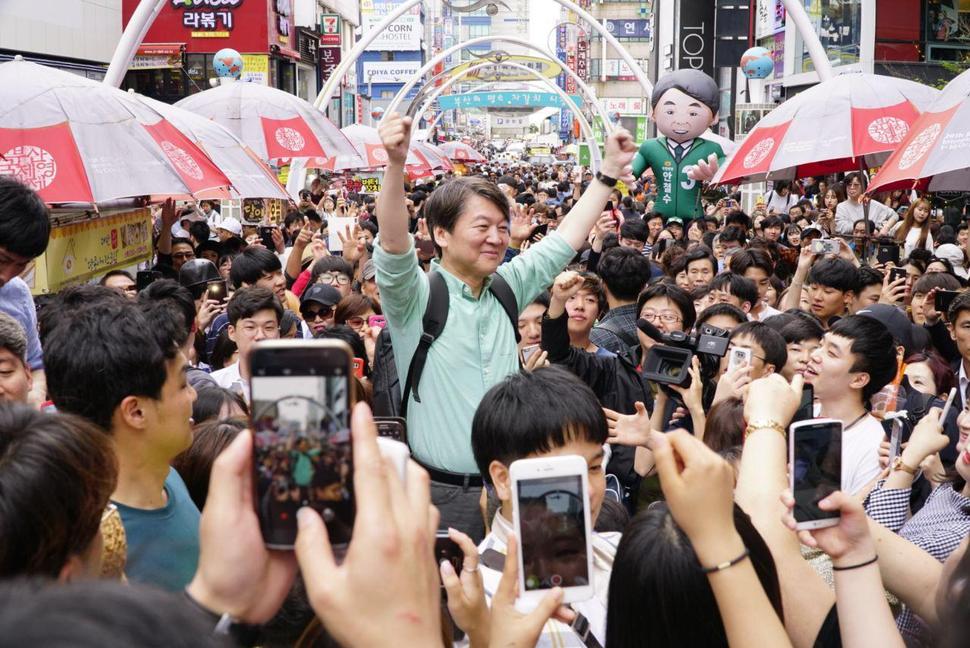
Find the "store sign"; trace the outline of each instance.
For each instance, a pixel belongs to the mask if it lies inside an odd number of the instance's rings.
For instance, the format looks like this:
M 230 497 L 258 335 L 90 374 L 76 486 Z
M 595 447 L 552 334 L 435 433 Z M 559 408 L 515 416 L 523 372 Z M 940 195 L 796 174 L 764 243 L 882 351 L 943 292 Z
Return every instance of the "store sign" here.
M 714 76 L 714 30 L 715 4 L 708 2 L 697 2 L 690 0 L 682 0 L 680 4 L 680 27 L 678 37 L 678 52 L 677 69 L 683 69 L 688 68 L 698 70 L 710 76 Z
M 623 80 L 636 80 L 635 74 L 631 67 L 622 59 L 607 59 L 603 64 L 603 70 L 606 77 L 610 79 Z
M 514 55 L 504 57 L 501 62 L 485 66 L 466 75 L 465 78 L 488 82 L 504 81 L 515 82 L 535 81 L 536 76 L 503 64 L 505 62 L 513 62 L 535 71 L 545 78 L 554 79 L 562 73 L 562 69 L 559 64 L 549 59 L 531 56 Z M 484 64 L 482 60 L 476 59 L 454 67 L 449 70 L 450 76 L 455 77 L 460 75 L 471 67 Z
M 292 9 L 290 0 L 274 0 L 274 21 L 276 32 L 276 37 L 279 44 L 289 46 L 291 42 L 292 32 Z M 219 0 L 209 0 L 213 2 Z
M 476 92 L 457 95 L 443 95 L 438 98 L 439 107 L 444 110 L 490 107 L 552 107 L 561 108 L 565 105 L 558 93 L 548 92 L 497 91 L 495 92 Z M 584 100 L 579 96 L 570 96 L 571 100 L 579 106 Z
M 639 115 L 646 114 L 648 104 L 646 99 L 637 97 L 620 97 L 618 98 L 601 98 L 600 103 L 605 112 L 610 113 L 630 114 Z
M 368 47 L 368 51 L 417 51 L 421 50 L 424 33 L 424 27 L 421 22 L 420 17 L 412 14 L 405 14 L 386 27 Z M 364 16 L 363 25 L 363 32 L 366 33 L 370 31 L 383 20 L 384 16 L 376 15 Z
M 589 81 L 589 42 L 586 38 L 581 36 L 577 43 L 577 58 L 576 71 L 581 80 L 585 82 Z
M 760 39 L 771 36 L 778 33 L 784 29 L 786 16 L 784 5 L 782 0 L 757 0 L 755 23 L 755 39 Z
M 182 10 L 182 25 L 193 30 L 200 30 L 191 32 L 193 37 L 228 37 L 235 25 L 234 9 L 240 6 L 244 0 L 171 0 L 172 7 Z
M 653 34 L 652 24 L 652 20 L 646 19 L 608 19 L 606 22 L 606 27 L 610 34 L 619 40 L 628 39 L 651 39 Z
M 362 83 L 401 84 L 406 83 L 419 72 L 422 66 L 421 61 L 397 61 L 393 62 L 363 62 L 363 78 Z
M 512 129 L 518 129 L 527 128 L 529 124 L 528 116 L 511 116 L 495 115 L 493 114 L 489 116 L 492 129 L 493 128 Z
M 320 19 L 319 32 L 320 30 L 320 42 L 322 46 L 333 45 L 339 46 L 341 41 L 340 29 L 341 23 L 341 17 L 337 14 L 323 14 Z
M 322 82 L 328 80 L 335 70 L 339 65 L 341 61 L 341 49 L 339 46 L 335 47 L 328 46 L 319 48 L 319 68 Z
M 97 218 L 52 229 L 46 253 L 36 260 L 31 290 L 35 294 L 59 291 L 61 287 L 82 282 L 111 270 L 131 266 L 149 259 L 152 251 L 151 216 L 149 209 L 143 208 Z
M 138 49 L 129 66 L 129 70 L 169 69 L 181 67 L 182 59 L 183 44 L 178 43 L 170 44 L 142 44 Z

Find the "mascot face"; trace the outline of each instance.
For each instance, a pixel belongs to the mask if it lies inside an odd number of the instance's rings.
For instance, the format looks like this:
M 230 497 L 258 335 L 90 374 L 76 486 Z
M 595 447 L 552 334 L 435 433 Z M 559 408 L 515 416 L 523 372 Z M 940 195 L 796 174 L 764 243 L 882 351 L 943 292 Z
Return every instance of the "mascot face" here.
M 710 108 L 700 101 L 675 88 L 671 88 L 664 93 L 654 108 L 653 117 L 657 125 L 658 131 L 671 140 L 678 143 L 688 141 L 700 136 L 706 129 L 714 125 L 717 121 L 717 115 L 713 113 Z

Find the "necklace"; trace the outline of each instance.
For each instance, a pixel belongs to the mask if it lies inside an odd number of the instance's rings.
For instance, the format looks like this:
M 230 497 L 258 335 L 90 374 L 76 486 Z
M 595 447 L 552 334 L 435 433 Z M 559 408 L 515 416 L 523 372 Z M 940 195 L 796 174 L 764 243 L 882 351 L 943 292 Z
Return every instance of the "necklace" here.
M 868 411 L 863 411 L 863 413 L 852 422 L 848 425 L 844 427 L 843 432 L 847 431 L 853 427 L 857 424 L 864 418 L 868 415 Z

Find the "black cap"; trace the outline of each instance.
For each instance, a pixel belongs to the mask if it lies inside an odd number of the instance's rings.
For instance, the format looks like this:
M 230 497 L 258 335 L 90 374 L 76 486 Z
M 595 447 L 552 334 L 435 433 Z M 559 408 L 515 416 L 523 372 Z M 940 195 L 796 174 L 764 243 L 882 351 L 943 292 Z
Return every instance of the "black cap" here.
M 190 288 L 196 286 L 212 281 L 218 281 L 223 279 L 215 265 L 207 259 L 197 258 L 184 263 L 179 270 L 179 283 L 184 287 Z
M 312 302 L 331 307 L 336 305 L 341 300 L 341 295 L 339 291 L 332 286 L 324 284 L 313 284 L 305 290 L 301 297 L 301 306 L 307 303 Z
M 856 312 L 855 314 L 873 319 L 883 324 L 896 340 L 897 344 L 904 347 L 906 357 L 916 350 L 915 337 L 913 331 L 914 327 L 906 315 L 897 307 L 887 304 L 881 304 L 877 303 Z

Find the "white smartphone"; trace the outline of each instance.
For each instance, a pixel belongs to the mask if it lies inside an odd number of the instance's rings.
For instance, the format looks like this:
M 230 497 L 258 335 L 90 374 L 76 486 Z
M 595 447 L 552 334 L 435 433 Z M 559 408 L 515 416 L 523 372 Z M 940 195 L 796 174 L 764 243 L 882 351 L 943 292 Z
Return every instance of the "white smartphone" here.
M 533 610 L 550 588 L 563 587 L 565 603 L 587 600 L 593 597 L 590 505 L 589 501 L 588 470 L 586 460 L 576 455 L 517 460 L 510 465 L 512 488 L 514 527 L 519 542 L 518 573 L 519 596 L 515 607 L 521 611 Z
M 832 419 L 813 419 L 794 423 L 790 426 L 789 438 L 790 486 L 795 500 L 794 515 L 798 529 L 817 529 L 839 524 L 840 511 L 823 511 L 818 506 L 818 502 L 841 488 L 842 440 L 843 422 Z
M 840 250 L 838 241 L 833 239 L 817 239 L 812 242 L 811 247 L 813 254 L 838 254 Z
M 521 350 L 523 364 L 527 363 L 533 355 L 539 352 L 541 348 L 540 344 L 524 346 Z
M 890 437 L 889 454 L 889 464 L 891 465 L 895 458 L 901 454 L 902 435 L 904 423 L 903 422 L 902 417 L 892 419 L 892 429 Z
M 409 447 L 404 443 L 391 438 L 378 436 L 377 441 L 379 449 L 383 458 L 393 467 L 402 483 L 406 485 L 407 464 L 410 458 L 410 454 Z
M 751 364 L 752 351 L 748 348 L 732 347 L 729 352 L 728 365 L 727 371 L 732 371 L 738 367 L 744 367 Z
M 942 426 L 954 401 L 957 392 L 957 388 L 955 387 L 950 390 L 948 397 L 942 410 L 939 421 Z

